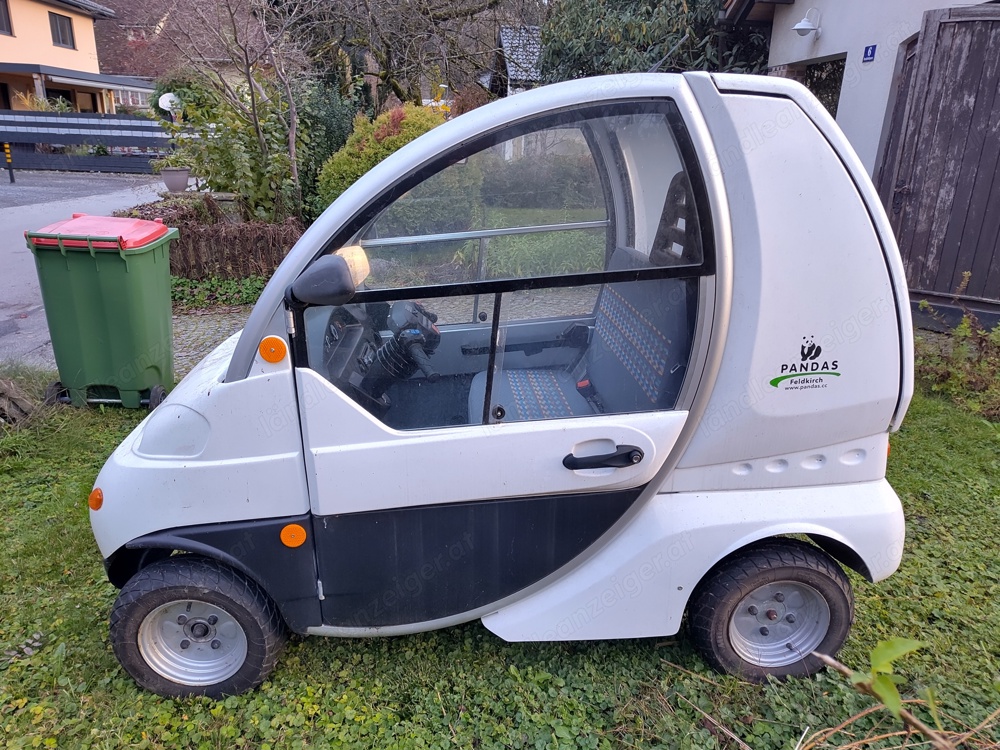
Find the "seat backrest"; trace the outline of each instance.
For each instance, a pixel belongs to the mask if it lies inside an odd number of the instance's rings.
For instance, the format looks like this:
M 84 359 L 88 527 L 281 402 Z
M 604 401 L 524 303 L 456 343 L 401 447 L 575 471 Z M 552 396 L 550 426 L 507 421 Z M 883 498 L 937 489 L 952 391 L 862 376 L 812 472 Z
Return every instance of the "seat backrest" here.
M 594 336 L 587 353 L 586 374 L 598 393 L 607 413 L 616 413 L 668 409 L 673 407 L 682 383 L 691 346 L 697 298 L 697 281 L 689 279 L 659 279 L 610 283 L 604 285 L 597 303 Z M 650 267 L 648 259 L 633 249 L 619 247 L 614 251 L 607 270 L 630 270 Z

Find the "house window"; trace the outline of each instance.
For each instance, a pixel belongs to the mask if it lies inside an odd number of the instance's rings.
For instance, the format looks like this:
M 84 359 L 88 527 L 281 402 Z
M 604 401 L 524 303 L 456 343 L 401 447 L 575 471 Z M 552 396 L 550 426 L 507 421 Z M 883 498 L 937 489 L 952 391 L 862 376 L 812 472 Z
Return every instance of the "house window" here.
M 129 89 L 116 89 L 114 92 L 114 98 L 117 107 L 140 108 L 148 108 L 148 93 L 141 91 Z
M 49 12 L 50 25 L 52 36 L 53 44 L 57 46 L 75 49 L 75 42 L 72 25 L 72 19 L 67 16 Z
M 0 33 L 9 35 L 13 35 L 9 8 L 7 0 L 0 0 Z

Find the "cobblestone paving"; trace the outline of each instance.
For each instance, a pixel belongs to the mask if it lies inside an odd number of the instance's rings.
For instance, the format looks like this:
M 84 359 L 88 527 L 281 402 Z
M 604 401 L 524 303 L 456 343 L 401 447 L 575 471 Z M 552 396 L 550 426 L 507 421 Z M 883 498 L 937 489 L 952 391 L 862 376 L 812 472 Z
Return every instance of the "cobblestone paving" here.
M 251 309 L 250 307 L 233 307 L 218 310 L 173 314 L 173 338 L 175 379 L 178 381 L 185 375 L 208 353 L 234 333 L 243 328 Z

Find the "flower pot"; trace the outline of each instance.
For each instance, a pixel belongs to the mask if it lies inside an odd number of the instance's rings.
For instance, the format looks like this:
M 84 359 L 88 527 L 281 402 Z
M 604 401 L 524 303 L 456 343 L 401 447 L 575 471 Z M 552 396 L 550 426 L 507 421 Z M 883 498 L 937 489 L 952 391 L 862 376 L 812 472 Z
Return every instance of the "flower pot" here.
M 190 170 L 188 167 L 165 167 L 160 170 L 161 177 L 168 192 L 183 192 L 187 189 Z

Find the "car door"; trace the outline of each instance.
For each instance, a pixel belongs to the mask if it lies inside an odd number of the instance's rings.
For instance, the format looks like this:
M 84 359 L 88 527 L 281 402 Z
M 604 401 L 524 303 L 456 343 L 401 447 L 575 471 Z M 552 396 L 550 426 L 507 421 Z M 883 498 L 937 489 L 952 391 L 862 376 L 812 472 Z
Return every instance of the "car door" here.
M 704 179 L 681 112 L 670 96 L 580 104 L 494 124 L 474 138 L 464 138 L 375 197 L 333 237 L 326 252 L 349 256 L 362 284 L 347 304 L 308 306 L 296 335 L 296 374 L 325 626 L 333 631 L 413 630 L 468 617 L 552 574 L 601 538 L 630 508 L 664 463 L 685 424 L 700 372 L 712 316 L 704 313 L 713 298 L 714 247 Z

